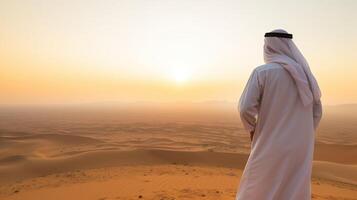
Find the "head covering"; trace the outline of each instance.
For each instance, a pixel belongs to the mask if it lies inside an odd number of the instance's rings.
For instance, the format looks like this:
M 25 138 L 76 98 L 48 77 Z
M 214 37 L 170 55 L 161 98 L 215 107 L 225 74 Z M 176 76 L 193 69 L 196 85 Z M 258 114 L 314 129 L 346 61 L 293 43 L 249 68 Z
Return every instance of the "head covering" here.
M 298 92 L 304 106 L 306 106 L 314 102 L 318 102 L 321 97 L 321 93 L 317 82 L 311 71 L 309 66 L 306 60 L 297 47 L 291 39 L 286 37 L 279 37 L 279 34 L 273 34 L 276 33 L 280 33 L 289 34 L 284 30 L 278 29 L 273 31 L 265 37 L 264 52 L 264 59 L 265 63 L 277 63 L 281 65 L 285 70 L 287 70 L 293 79 L 297 87 Z

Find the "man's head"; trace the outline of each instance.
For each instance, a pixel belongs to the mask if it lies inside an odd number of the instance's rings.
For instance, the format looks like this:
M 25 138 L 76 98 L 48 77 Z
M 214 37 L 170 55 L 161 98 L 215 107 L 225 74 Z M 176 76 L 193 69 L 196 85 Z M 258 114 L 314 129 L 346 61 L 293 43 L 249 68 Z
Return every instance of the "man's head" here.
M 293 36 L 293 35 L 282 29 L 277 29 L 270 32 L 266 33 L 265 32 L 264 49 L 264 58 L 265 62 L 269 62 L 271 56 L 281 55 L 285 55 L 294 60 L 295 60 L 290 47 L 291 40 Z
M 320 100 L 321 94 L 319 87 L 316 80 L 310 70 L 310 68 L 306 60 L 300 51 L 292 40 L 293 36 L 286 31 L 282 29 L 277 29 L 272 31 L 265 34 L 264 47 L 264 59 L 265 63 L 277 63 L 284 67 L 290 74 L 294 80 L 296 84 L 301 98 L 304 105 L 307 105 L 314 101 L 316 102 Z

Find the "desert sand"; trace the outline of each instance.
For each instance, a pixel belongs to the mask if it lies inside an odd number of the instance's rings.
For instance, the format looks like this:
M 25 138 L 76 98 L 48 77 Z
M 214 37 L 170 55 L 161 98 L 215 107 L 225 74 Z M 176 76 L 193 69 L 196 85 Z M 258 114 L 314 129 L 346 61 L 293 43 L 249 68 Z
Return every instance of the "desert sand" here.
M 102 106 L 93 105 L 81 106 L 74 105 L 60 106 L 2 106 L 0 115 L 0 199 L 47 199 L 93 199 L 97 200 L 112 199 L 155 199 L 159 200 L 188 199 L 234 199 L 242 171 L 249 154 L 250 145 L 248 136 L 241 125 L 234 105 L 224 102 L 208 102 L 200 104 L 160 105 L 144 104 L 116 105 L 109 104 Z M 312 190 L 312 199 L 357 199 L 357 105 L 344 105 L 326 107 L 321 124 L 317 132 L 313 167 Z

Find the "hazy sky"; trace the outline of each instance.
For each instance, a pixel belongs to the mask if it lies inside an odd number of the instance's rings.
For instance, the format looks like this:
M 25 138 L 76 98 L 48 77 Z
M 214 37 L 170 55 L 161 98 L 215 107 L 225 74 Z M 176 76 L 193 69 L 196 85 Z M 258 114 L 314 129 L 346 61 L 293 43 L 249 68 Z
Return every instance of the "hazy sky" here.
M 324 104 L 357 103 L 357 1 L 331 0 L 290 1 L 284 0 L 256 1 L 200 0 L 129 0 L 125 1 L 53 0 L 0 0 L 0 103 L 43 103 L 117 101 L 190 101 L 219 100 L 237 101 L 245 83 L 254 67 L 263 64 L 262 51 L 264 33 L 276 28 L 283 28 L 294 34 L 294 40 L 308 60 L 322 90 Z

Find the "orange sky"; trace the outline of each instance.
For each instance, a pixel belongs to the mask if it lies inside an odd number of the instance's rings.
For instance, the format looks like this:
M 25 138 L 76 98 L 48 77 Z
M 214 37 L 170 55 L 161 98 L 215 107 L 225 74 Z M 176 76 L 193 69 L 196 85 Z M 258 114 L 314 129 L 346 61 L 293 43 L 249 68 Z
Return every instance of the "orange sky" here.
M 129 1 L 87 1 L 83 0 L 65 1 L 53 0 L 49 1 L 31 0 L 27 1 L 5 0 L 0 2 L 0 103 L 42 103 L 120 101 L 190 101 L 218 100 L 237 101 L 253 67 L 263 64 L 262 56 L 263 34 L 275 28 L 284 28 L 294 34 L 294 40 L 306 56 L 322 90 L 324 104 L 357 103 L 357 97 L 357 62 L 356 58 L 357 46 L 357 24 L 357 1 L 286 1 L 193 1 L 186 0 L 168 1 L 133 0 Z

